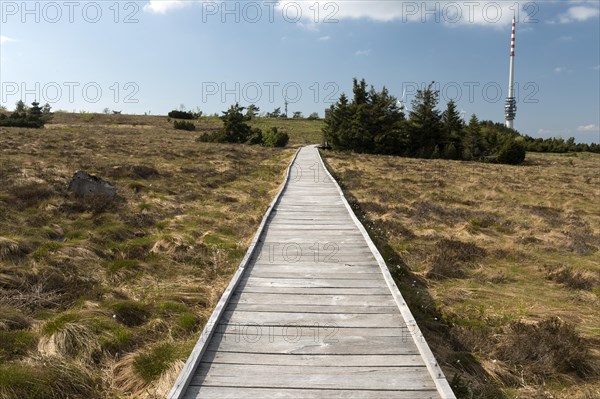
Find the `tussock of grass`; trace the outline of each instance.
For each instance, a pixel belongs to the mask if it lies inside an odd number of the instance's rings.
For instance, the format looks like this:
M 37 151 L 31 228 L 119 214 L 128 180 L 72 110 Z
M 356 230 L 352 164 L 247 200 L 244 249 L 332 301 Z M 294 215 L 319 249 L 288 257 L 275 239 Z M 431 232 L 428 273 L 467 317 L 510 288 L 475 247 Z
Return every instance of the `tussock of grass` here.
M 30 249 L 25 245 L 15 240 L 3 237 L 0 237 L 0 260 L 8 261 L 9 260 L 16 260 L 21 258 L 29 253 Z
M 39 352 L 43 355 L 50 356 L 60 356 L 73 359 L 79 359 L 85 362 L 91 362 L 93 357 L 101 350 L 97 335 L 89 328 L 85 324 L 79 323 L 65 323 L 51 335 L 42 337 L 39 342 L 38 347 Z
M 600 271 L 578 270 L 568 266 L 563 266 L 559 267 L 552 267 L 548 268 L 548 278 L 573 289 L 586 290 L 590 291 L 596 287 L 600 286 Z
M 105 398 L 100 388 L 101 382 L 97 376 L 89 372 L 79 364 L 57 357 L 42 357 L 38 356 L 25 361 L 9 364 L 0 365 L 0 399 L 48 399 L 79 398 L 100 399 Z
M 542 381 L 547 377 L 552 377 L 559 374 L 572 373 L 584 378 L 597 376 L 598 369 L 592 357 L 588 346 L 576 331 L 573 325 L 563 322 L 559 317 L 551 317 L 535 323 L 528 323 L 519 321 L 511 323 L 500 336 L 496 352 L 499 358 L 526 372 L 530 378 L 538 378 Z
M 18 310 L 10 307 L 0 306 L 0 331 L 20 330 L 29 328 L 31 325 L 31 319 L 27 316 Z
M 485 256 L 487 252 L 473 243 L 467 243 L 455 240 L 441 239 L 436 245 L 431 267 L 426 276 L 433 279 L 456 278 L 464 277 L 467 269 L 472 267 L 472 262 Z

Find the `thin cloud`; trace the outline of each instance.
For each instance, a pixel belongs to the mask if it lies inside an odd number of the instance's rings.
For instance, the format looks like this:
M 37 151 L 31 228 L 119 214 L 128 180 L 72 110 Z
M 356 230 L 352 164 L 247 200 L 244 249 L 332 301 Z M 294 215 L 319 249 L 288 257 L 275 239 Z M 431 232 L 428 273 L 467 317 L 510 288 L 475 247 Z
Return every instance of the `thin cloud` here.
M 358 50 L 353 54 L 356 56 L 366 56 L 370 55 L 371 51 L 371 49 L 367 49 L 369 50 Z
M 577 127 L 577 131 L 582 132 L 591 133 L 600 132 L 600 126 L 599 126 L 592 124 L 588 124 L 590 125 L 585 125 Z
M 599 71 L 600 71 L 600 64 L 598 65 L 597 65 L 591 68 L 594 70 Z
M 577 22 L 582 22 L 594 18 L 598 17 L 600 14 L 600 10 L 596 7 L 591 6 L 578 5 L 569 8 L 566 13 L 559 15 L 559 22 L 564 24 L 568 23 Z
M 318 38 L 317 40 L 320 41 L 327 41 L 331 39 L 331 37 L 327 35 L 328 36 L 323 36 Z
M 443 2 L 429 1 L 418 2 L 410 1 L 383 1 L 379 0 L 365 1 L 341 1 L 337 2 L 323 1 L 292 1 L 285 0 L 277 2 L 276 11 L 284 13 L 289 12 L 295 16 L 300 14 L 303 20 L 312 24 L 330 24 L 337 23 L 342 20 L 368 20 L 376 22 L 386 22 L 397 21 L 402 22 L 441 23 L 447 26 L 477 25 L 498 28 L 503 28 L 509 26 L 514 14 L 515 4 L 522 8 L 526 1 L 507 2 L 485 1 L 474 4 L 457 2 L 448 5 Z M 522 10 L 520 21 L 525 23 L 528 18 L 527 10 Z
M 6 36 L 0 35 L 0 44 L 2 44 L 10 42 L 14 42 L 16 40 L 12 38 Z
M 553 69 L 554 73 L 561 73 L 566 71 L 567 69 L 564 67 L 557 67 Z

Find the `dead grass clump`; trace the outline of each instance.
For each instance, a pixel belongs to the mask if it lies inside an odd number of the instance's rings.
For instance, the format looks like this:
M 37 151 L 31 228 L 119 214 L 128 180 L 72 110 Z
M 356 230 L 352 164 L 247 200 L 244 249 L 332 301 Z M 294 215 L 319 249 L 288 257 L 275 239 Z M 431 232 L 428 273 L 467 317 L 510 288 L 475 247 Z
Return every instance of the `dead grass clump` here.
M 157 219 L 156 215 L 146 212 L 141 212 L 137 213 L 126 214 L 123 218 L 124 222 L 133 227 L 138 228 L 146 228 L 151 227 L 156 225 Z
M 549 268 L 547 276 L 550 279 L 573 289 L 586 290 L 590 291 L 596 286 L 600 285 L 600 271 L 577 270 L 569 266 L 563 266 L 561 267 Z
M 31 319 L 16 308 L 0 306 L 0 331 L 20 330 L 29 328 L 31 325 Z
M 5 269 L 0 275 L 0 287 L 5 288 L 0 299 L 0 303 L 20 309 L 34 311 L 53 308 L 68 307 L 75 301 L 83 296 L 94 295 L 97 291 L 97 282 L 92 278 L 80 275 L 71 271 L 61 271 L 52 267 L 46 267 L 39 270 L 31 270 L 27 272 L 11 269 Z
M 30 248 L 26 245 L 17 241 L 3 237 L 0 237 L 0 260 L 16 260 L 22 258 L 30 252 Z
M 114 376 L 113 381 L 114 387 L 123 393 L 135 397 L 139 396 L 142 394 L 159 396 L 158 390 L 162 391 L 164 390 L 168 391 L 172 386 L 183 364 L 182 360 L 185 356 L 185 351 L 181 348 L 170 342 L 164 342 L 150 348 L 134 353 L 126 355 L 114 365 L 112 372 Z
M 85 325 L 80 323 L 64 323 L 62 327 L 49 336 L 43 336 L 38 343 L 38 350 L 42 355 L 51 356 L 62 356 L 67 358 L 78 359 L 87 363 L 92 361 L 94 355 L 100 352 L 101 348 L 98 340 L 98 336 L 89 328 Z
M 542 381 L 548 377 L 556 377 L 563 373 L 573 373 L 582 378 L 597 376 L 598 372 L 597 366 L 593 362 L 590 350 L 585 340 L 581 338 L 573 325 L 565 322 L 557 317 L 550 317 L 535 323 L 530 323 L 519 321 L 511 323 L 500 336 L 496 351 L 498 358 L 527 373 L 529 378 Z
M 9 192 L 15 200 L 15 204 L 21 209 L 37 206 L 38 204 L 56 194 L 52 187 L 45 183 L 29 183 L 27 184 L 18 186 L 14 186 L 10 188 Z
M 436 279 L 453 278 L 459 278 L 464 277 L 466 270 L 472 266 L 472 262 L 486 255 L 486 251 L 473 243 L 467 243 L 459 241 L 446 239 L 442 239 L 436 243 L 430 270 L 427 274 L 428 278 Z
M 589 225 L 582 226 L 573 227 L 566 231 L 565 234 L 570 240 L 569 249 L 579 255 L 589 255 L 598 251 L 600 244 L 600 235 L 595 234 Z

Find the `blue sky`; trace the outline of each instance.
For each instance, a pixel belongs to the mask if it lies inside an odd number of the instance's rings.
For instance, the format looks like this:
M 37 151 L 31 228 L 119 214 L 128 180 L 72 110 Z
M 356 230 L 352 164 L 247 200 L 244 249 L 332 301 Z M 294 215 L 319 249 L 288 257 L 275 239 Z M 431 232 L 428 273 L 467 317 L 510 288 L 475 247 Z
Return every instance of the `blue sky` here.
M 29 2 L 1 0 L 0 5 L 0 103 L 12 109 L 17 100 L 50 102 L 54 109 L 100 112 L 105 108 L 131 113 L 164 114 L 182 104 L 188 109 L 200 108 L 206 113 L 219 113 L 238 100 L 243 106 L 254 102 L 264 111 L 271 111 L 289 99 L 289 112 L 322 113 L 343 92 L 350 93 L 352 77 L 364 78 L 378 89 L 384 85 L 396 96 L 411 100 L 416 88 L 435 80 L 439 84 L 443 109 L 447 100 L 454 99 L 467 116 L 475 112 L 480 118 L 503 122 L 503 108 L 507 90 L 511 17 L 518 10 L 516 69 L 518 92 L 518 111 L 515 126 L 521 133 L 537 137 L 574 136 L 581 142 L 600 142 L 600 4 L 599 0 L 542 2 L 442 1 L 256 1 L 136 1 Z

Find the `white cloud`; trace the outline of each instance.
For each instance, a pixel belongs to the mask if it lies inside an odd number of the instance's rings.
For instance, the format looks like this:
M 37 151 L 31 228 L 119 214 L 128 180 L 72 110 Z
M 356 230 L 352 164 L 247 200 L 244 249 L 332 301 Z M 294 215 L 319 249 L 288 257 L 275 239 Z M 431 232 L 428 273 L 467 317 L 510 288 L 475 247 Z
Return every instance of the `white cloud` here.
M 585 125 L 577 127 L 577 131 L 582 132 L 591 132 L 593 133 L 598 132 L 600 131 L 600 127 L 596 125 L 592 124 L 588 125 Z
M 151 0 L 143 7 L 144 11 L 161 14 L 165 14 L 167 11 L 180 8 L 193 4 L 193 1 L 177 0 Z
M 524 5 L 527 1 L 503 2 L 492 1 L 474 2 L 454 2 L 424 1 L 420 2 L 401 0 L 403 1 L 384 1 L 380 0 L 362 1 L 339 1 L 335 2 L 327 1 L 294 1 L 282 0 L 276 7 L 277 12 L 282 14 L 285 20 L 286 14 L 293 18 L 300 14 L 304 22 L 309 21 L 314 24 L 336 23 L 342 20 L 355 19 L 364 19 L 379 22 L 399 21 L 404 22 L 442 23 L 448 26 L 465 25 L 479 25 L 500 28 L 509 26 L 514 13 L 515 4 Z M 524 9 L 521 13 L 521 22 L 527 19 L 528 13 Z
M 318 38 L 317 40 L 320 41 L 327 41 L 331 39 L 331 37 L 327 35 L 328 36 L 323 36 Z
M 14 42 L 16 40 L 9 37 L 0 35 L 0 44 L 2 44 L 10 42 Z
M 597 65 L 591 68 L 594 70 L 599 71 L 600 71 L 600 64 L 598 65 Z
M 561 73 L 567 70 L 566 69 L 565 67 L 557 67 L 553 69 L 554 73 Z
M 564 23 L 579 22 L 598 17 L 600 14 L 600 9 L 596 6 L 579 5 L 577 6 L 573 6 L 568 9 L 566 13 L 561 14 L 559 17 L 559 22 Z
M 356 56 L 366 56 L 370 55 L 371 51 L 371 49 L 366 49 L 368 50 L 358 50 L 353 54 Z

